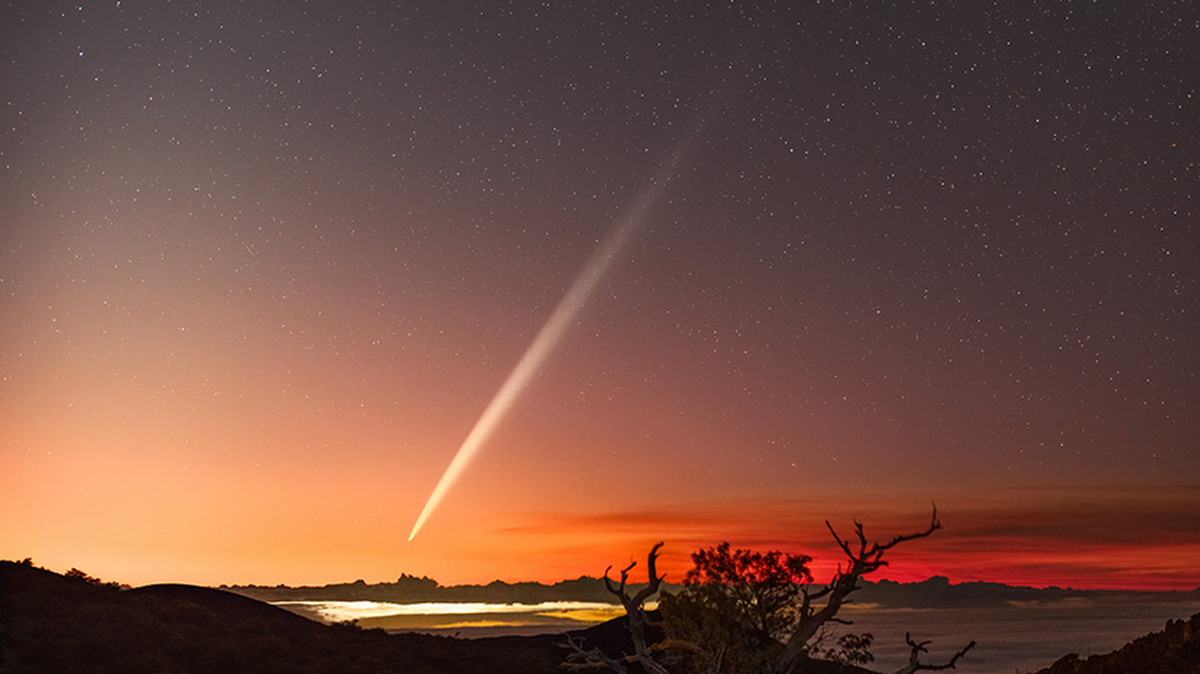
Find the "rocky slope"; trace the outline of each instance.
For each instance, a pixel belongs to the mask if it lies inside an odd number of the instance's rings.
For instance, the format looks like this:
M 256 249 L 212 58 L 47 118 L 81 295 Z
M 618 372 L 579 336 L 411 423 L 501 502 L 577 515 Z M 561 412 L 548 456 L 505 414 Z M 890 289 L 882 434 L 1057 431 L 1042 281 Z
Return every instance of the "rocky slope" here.
M 1041 670 L 1037 674 L 1200 674 L 1200 614 L 1195 614 L 1190 619 L 1169 621 L 1163 631 L 1144 636 L 1111 653 L 1081 659 L 1077 654 L 1066 655 L 1048 668 Z

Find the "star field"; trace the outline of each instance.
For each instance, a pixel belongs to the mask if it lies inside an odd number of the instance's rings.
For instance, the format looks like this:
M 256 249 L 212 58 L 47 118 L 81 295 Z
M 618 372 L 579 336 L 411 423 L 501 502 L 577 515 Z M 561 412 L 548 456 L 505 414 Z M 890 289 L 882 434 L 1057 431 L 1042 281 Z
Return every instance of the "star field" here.
M 1032 517 L 1125 505 L 1164 525 L 1182 560 L 1200 547 L 1186 507 L 1200 503 L 1200 240 L 1197 236 L 1199 14 L 1190 3 L 592 3 L 145 3 L 118 1 L 8 5 L 0 36 L 0 507 L 15 515 L 0 526 L 1 554 L 131 579 L 329 583 L 342 575 L 430 573 L 445 581 L 590 573 L 665 536 L 677 555 L 727 537 L 777 547 L 823 536 L 823 518 L 862 516 L 887 523 L 939 501 L 949 533 L 971 539 L 975 525 L 1016 507 L 1007 537 L 1033 536 Z M 404 531 L 463 437 L 599 243 L 677 151 L 684 158 L 627 247 L 418 546 L 403 547 Z M 1195 573 L 1166 569 L 1150 580 L 1122 567 L 1089 577 L 971 567 L 947 543 L 940 572 L 962 580 L 1195 587 Z M 774 505 L 796 499 L 813 509 L 781 516 Z M 1079 554 L 1109 555 L 1112 542 L 1093 540 Z M 1130 523 L 1129 549 L 1151 546 Z

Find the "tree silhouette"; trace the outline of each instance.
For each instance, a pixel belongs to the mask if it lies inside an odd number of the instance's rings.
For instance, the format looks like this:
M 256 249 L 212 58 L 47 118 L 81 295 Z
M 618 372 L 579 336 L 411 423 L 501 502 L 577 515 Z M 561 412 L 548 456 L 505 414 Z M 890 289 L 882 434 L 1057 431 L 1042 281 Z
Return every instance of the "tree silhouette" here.
M 797 622 L 804 588 L 813 582 L 807 565 L 812 559 L 805 555 L 792 555 L 777 551 L 761 552 L 742 549 L 735 550 L 726 542 L 716 547 L 692 553 L 693 567 L 685 577 L 683 590 L 675 595 L 663 595 L 661 607 L 668 646 L 679 650 L 677 668 L 682 671 L 716 672 L 729 671 L 763 671 L 768 668 Z
M 656 573 L 655 561 L 662 543 L 653 546 L 648 558 L 649 586 L 632 597 L 625 590 L 631 565 L 622 571 L 619 587 L 605 577 L 610 591 L 623 602 L 635 652 L 615 657 L 570 638 L 567 645 L 573 650 L 564 666 L 571 669 L 606 668 L 625 674 L 633 663 L 654 674 L 703 672 L 707 674 L 738 674 L 745 672 L 791 674 L 816 655 L 833 656 L 844 663 L 870 662 L 871 635 L 849 635 L 840 639 L 834 648 L 819 649 L 823 630 L 830 624 L 848 624 L 837 616 L 863 577 L 887 565 L 884 554 L 901 543 L 930 536 L 941 527 L 935 505 L 928 528 L 881 543 L 868 540 L 862 523 L 855 521 L 855 538 L 844 540 L 827 520 L 826 526 L 846 558 L 827 585 L 816 585 L 808 568 L 811 557 L 774 551 L 731 550 L 728 543 L 692 554 L 694 567 L 686 576 L 684 589 L 677 595 L 664 594 L 661 602 L 665 639 L 653 644 L 646 639 L 647 618 L 643 603 L 659 589 L 662 578 Z M 916 643 L 909 638 L 911 661 L 901 672 L 952 668 L 974 643 L 959 651 L 948 664 L 934 665 L 919 662 L 927 642 Z

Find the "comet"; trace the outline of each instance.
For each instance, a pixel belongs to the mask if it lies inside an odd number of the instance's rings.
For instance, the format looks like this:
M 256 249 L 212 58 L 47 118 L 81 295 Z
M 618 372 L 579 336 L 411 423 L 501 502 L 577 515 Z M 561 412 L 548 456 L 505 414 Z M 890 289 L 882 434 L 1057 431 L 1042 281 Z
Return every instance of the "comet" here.
M 560 341 L 569 326 L 584 306 L 615 259 L 646 218 L 648 212 L 675 176 L 684 158 L 706 127 L 718 101 L 719 89 L 710 94 L 707 104 L 692 126 L 631 205 L 622 214 L 611 231 L 592 254 L 555 309 L 477 421 L 459 448 L 426 502 L 408 537 L 411 542 L 477 454 L 495 428 L 512 407 L 528 383 Z

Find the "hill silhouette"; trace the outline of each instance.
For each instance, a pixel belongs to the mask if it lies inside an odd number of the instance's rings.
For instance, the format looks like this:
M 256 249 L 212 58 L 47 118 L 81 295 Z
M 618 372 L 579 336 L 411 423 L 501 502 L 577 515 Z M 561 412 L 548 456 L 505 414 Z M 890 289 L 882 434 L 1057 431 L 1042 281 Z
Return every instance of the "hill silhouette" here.
M 237 594 L 204 587 L 181 584 L 157 584 L 129 590 L 128 595 L 140 598 L 149 598 L 153 601 L 202 607 L 236 621 L 243 622 L 257 621 L 267 624 L 289 625 L 298 630 L 311 629 L 311 621 L 290 611 Z
M 444 586 L 430 578 L 402 574 L 395 582 L 367 583 L 362 580 L 318 586 L 269 586 L 247 585 L 221 586 L 222 589 L 265 601 L 312 600 L 334 600 L 347 601 L 366 600 L 403 603 L 438 602 L 533 603 L 553 601 L 588 601 L 611 603 L 615 601 L 602 579 L 585 576 L 552 584 L 533 582 L 510 583 L 498 580 L 482 585 L 473 584 Z M 634 591 L 640 590 L 645 584 L 631 583 L 629 587 Z M 664 584 L 664 589 L 678 590 L 678 586 Z
M 364 600 L 400 603 L 438 602 L 533 603 L 552 601 L 589 601 L 617 604 L 602 579 L 585 576 L 552 584 L 529 582 L 510 583 L 498 580 L 482 585 L 442 585 L 433 579 L 402 574 L 395 582 L 366 583 L 362 580 L 318 586 L 270 586 L 248 585 L 220 586 L 225 590 L 263 601 L 273 602 L 303 600 L 349 601 Z M 1173 591 L 1084 590 L 1054 587 L 1037 588 L 988 582 L 953 583 L 942 575 L 917 582 L 875 581 L 863 580 L 855 602 L 894 608 L 931 608 L 1004 607 L 1014 602 L 1043 603 L 1077 599 L 1090 599 L 1111 603 L 1134 602 L 1174 602 L 1200 598 L 1200 588 L 1186 592 Z M 662 583 L 662 591 L 677 593 L 682 586 Z M 636 593 L 645 587 L 645 583 L 629 583 L 630 591 Z
M 324 625 L 249 598 L 219 590 L 185 585 L 157 585 L 128 591 L 84 577 L 68 577 L 23 563 L 4 561 L 0 563 L 0 670 L 8 674 L 55 672 L 171 672 L 192 673 L 240 672 L 335 672 L 445 674 L 450 672 L 531 674 L 556 672 L 563 657 L 558 635 L 467 640 L 419 634 L 392 634 L 345 625 Z
M 1163 631 L 1150 634 L 1135 640 L 1113 652 L 1081 659 L 1076 653 L 1065 656 L 1048 668 L 1041 670 L 1037 674 L 1160 674 L 1168 672 L 1172 674 L 1200 674 L 1200 614 L 1195 614 L 1188 620 L 1173 620 L 1168 622 Z

